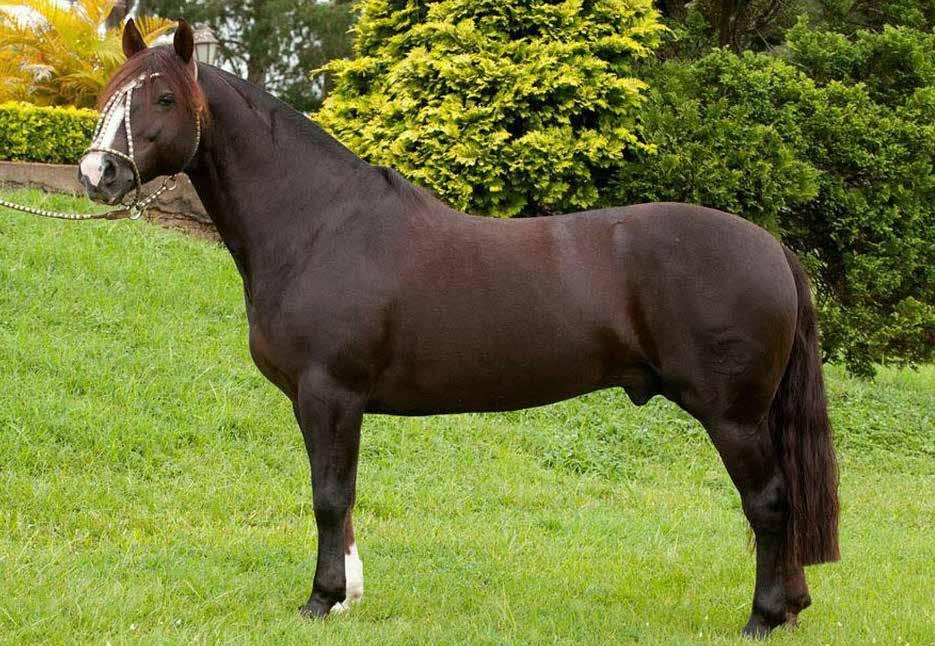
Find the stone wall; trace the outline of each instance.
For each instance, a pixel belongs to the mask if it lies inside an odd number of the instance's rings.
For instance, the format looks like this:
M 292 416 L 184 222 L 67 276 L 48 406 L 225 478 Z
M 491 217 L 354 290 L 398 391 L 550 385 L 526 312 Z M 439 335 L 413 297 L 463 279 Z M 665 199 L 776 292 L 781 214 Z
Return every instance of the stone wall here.
M 217 232 L 199 199 L 189 179 L 183 173 L 177 177 L 178 183 L 176 190 L 163 193 L 145 213 L 146 219 L 170 228 L 217 240 Z M 9 188 L 37 188 L 44 191 L 77 195 L 83 195 L 84 191 L 77 180 L 77 166 L 21 162 L 0 161 L 0 187 Z M 147 195 L 161 186 L 162 177 L 144 186 L 143 194 Z

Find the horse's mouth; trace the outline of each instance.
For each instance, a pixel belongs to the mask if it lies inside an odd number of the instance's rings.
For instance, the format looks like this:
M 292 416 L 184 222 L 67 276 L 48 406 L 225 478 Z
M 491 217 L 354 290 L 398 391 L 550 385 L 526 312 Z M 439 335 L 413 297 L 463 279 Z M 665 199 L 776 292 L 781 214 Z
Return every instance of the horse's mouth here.
M 79 164 L 77 178 L 89 199 L 95 202 L 112 206 L 119 204 L 134 187 L 133 172 L 114 156 L 106 153 L 89 153 L 84 156 Z

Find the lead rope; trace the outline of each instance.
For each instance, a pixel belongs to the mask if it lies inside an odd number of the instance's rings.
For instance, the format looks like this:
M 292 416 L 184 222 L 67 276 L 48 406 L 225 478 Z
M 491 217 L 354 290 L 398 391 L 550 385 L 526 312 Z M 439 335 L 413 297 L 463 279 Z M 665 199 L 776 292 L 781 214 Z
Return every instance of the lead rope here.
M 136 220 L 140 218 L 145 210 L 163 193 L 174 190 L 177 186 L 176 176 L 174 175 L 165 179 L 161 186 L 147 197 L 125 208 L 112 210 L 101 213 L 83 214 L 49 210 L 17 204 L 0 198 L 0 206 L 10 209 L 46 218 L 75 221 L 96 220 L 114 220 L 127 219 Z
M 17 204 L 0 198 L 0 206 L 13 210 L 47 218 L 75 221 L 95 220 L 99 219 L 112 220 L 129 219 L 138 220 L 144 212 L 159 196 L 168 191 L 173 191 L 177 186 L 176 174 L 166 178 L 158 189 L 145 198 L 140 199 L 143 185 L 135 158 L 130 115 L 133 91 L 147 80 L 162 75 L 158 72 L 148 75 L 142 75 L 115 93 L 108 101 L 96 125 L 90 146 L 84 152 L 105 152 L 123 159 L 129 163 L 133 172 L 136 185 L 133 202 L 124 208 L 101 213 L 85 214 L 47 210 Z M 128 154 L 105 146 L 97 140 L 107 128 L 114 117 L 114 108 L 122 98 L 124 102 L 124 123 L 127 140 Z M 196 114 L 196 136 L 192 153 L 183 168 L 188 166 L 196 155 L 200 145 L 201 131 L 200 116 Z

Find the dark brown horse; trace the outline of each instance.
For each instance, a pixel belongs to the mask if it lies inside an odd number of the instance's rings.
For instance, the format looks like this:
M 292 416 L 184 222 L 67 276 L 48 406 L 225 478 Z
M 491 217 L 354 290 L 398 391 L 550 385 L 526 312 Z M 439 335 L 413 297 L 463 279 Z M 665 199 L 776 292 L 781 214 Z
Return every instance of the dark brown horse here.
M 708 431 L 738 491 L 756 539 L 756 582 L 747 634 L 762 635 L 797 616 L 810 602 L 802 566 L 837 559 L 837 478 L 818 350 L 815 314 L 806 277 L 796 258 L 767 232 L 744 220 L 712 209 L 682 204 L 649 204 L 560 216 L 502 221 L 457 213 L 391 171 L 364 163 L 302 115 L 239 78 L 192 61 L 192 31 L 182 22 L 173 46 L 147 49 L 131 21 L 123 34 L 128 62 L 118 71 L 101 101 L 133 84 L 129 120 L 115 100 L 99 146 L 82 160 L 80 176 L 91 198 L 114 204 L 135 188 L 134 164 L 143 180 L 185 170 L 231 252 L 243 280 L 252 354 L 259 369 L 290 398 L 310 457 L 319 557 L 311 595 L 302 612 L 318 617 L 343 608 L 362 593 L 362 576 L 351 524 L 362 416 L 366 413 L 413 415 L 506 410 L 545 404 L 603 388 L 622 387 L 637 406 L 660 393 L 698 419 Z

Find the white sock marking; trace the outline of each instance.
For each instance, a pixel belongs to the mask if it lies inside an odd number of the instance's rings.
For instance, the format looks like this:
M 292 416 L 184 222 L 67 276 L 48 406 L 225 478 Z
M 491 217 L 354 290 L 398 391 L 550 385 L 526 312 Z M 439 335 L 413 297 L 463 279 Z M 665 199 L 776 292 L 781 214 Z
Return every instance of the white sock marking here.
M 345 565 L 346 587 L 347 596 L 345 602 L 354 602 L 358 601 L 362 598 L 364 591 L 363 566 L 356 547 L 356 543 L 353 543 L 350 548 L 350 553 L 345 555 Z
M 346 597 L 344 601 L 340 603 L 336 603 L 331 609 L 329 614 L 340 614 L 350 610 L 351 604 L 361 600 L 364 592 L 363 579 L 363 566 L 356 547 L 356 542 L 350 546 L 350 553 L 345 554 Z

